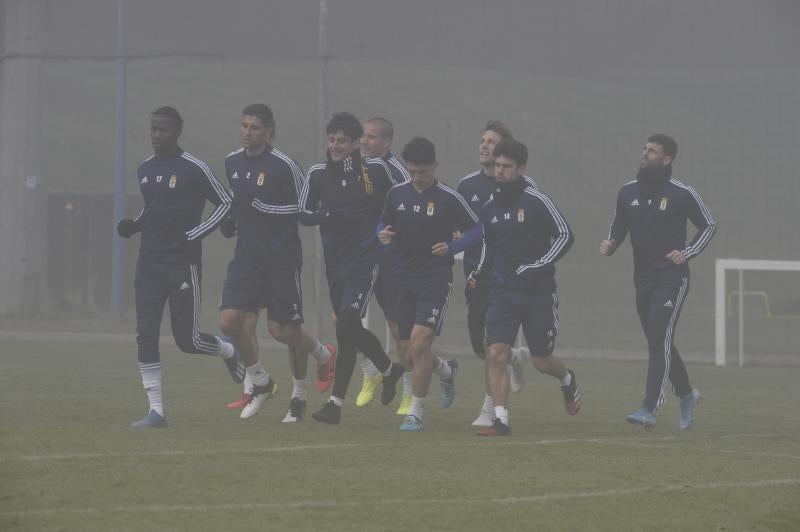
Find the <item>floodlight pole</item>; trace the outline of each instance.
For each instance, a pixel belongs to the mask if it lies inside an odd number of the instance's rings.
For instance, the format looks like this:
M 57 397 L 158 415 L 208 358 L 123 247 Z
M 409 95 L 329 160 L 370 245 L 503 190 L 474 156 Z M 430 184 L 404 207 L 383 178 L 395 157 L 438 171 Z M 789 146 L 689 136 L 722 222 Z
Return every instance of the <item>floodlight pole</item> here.
M 116 73 L 116 138 L 115 161 L 115 181 L 112 228 L 112 239 L 113 245 L 111 289 L 111 318 L 115 320 L 121 319 L 125 309 L 124 300 L 124 282 L 123 277 L 125 261 L 125 244 L 116 231 L 116 223 L 125 216 L 125 199 L 126 195 L 125 176 L 126 115 L 126 44 L 125 31 L 126 25 L 125 10 L 125 0 L 117 0 L 117 50 Z
M 318 35 L 319 76 L 317 90 L 317 126 L 316 130 L 317 146 L 316 152 L 318 156 L 325 153 L 326 146 L 321 132 L 324 126 L 327 116 L 327 75 L 329 56 L 326 29 L 326 25 L 328 13 L 328 0 L 320 0 Z M 319 231 L 315 231 L 314 293 L 314 311 L 315 315 L 313 333 L 316 338 L 321 338 L 323 330 L 322 280 L 323 262 L 323 250 L 321 237 Z

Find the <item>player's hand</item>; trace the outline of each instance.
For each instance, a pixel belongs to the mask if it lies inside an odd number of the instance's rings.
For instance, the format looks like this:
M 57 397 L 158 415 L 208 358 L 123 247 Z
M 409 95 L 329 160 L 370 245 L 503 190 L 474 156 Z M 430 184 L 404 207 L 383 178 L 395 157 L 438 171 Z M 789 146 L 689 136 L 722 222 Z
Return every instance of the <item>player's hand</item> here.
M 685 255 L 682 251 L 677 250 L 673 250 L 665 256 L 669 260 L 675 265 L 681 265 L 685 263 L 687 259 Z
M 478 285 L 477 279 L 476 279 L 473 277 L 472 277 L 468 279 L 467 285 L 469 289 L 475 289 Z
M 613 254 L 617 247 L 617 242 L 614 240 L 603 240 L 599 247 L 599 251 L 602 255 L 609 256 Z
M 452 236 L 452 240 L 455 241 L 459 240 L 463 235 L 463 233 L 462 232 L 457 230 L 458 231 L 454 231 Z
M 237 235 L 237 225 L 235 219 L 231 216 L 226 216 L 220 224 L 220 230 L 223 235 L 227 238 L 231 238 Z
M 390 245 L 393 239 L 396 234 L 393 230 L 392 226 L 386 226 L 379 232 L 378 236 L 379 240 L 383 245 Z
M 131 219 L 123 219 L 118 222 L 117 227 L 117 232 L 120 237 L 124 238 L 128 238 L 135 234 L 139 231 L 138 225 Z
M 440 242 L 432 245 L 432 254 L 435 256 L 443 256 L 448 254 L 449 250 L 449 245 L 445 242 Z

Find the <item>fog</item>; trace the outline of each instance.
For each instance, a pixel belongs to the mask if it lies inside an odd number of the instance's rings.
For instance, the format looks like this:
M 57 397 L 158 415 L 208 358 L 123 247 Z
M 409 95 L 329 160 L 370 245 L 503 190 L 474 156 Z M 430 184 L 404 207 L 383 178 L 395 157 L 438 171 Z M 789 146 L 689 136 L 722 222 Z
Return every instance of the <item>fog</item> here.
M 477 148 L 482 126 L 490 119 L 502 119 L 530 150 L 528 172 L 561 208 L 576 234 L 576 245 L 558 264 L 561 333 L 558 347 L 577 353 L 642 352 L 644 345 L 633 303 L 632 262 L 628 243 L 610 260 L 596 253 L 612 219 L 618 187 L 633 178 L 645 138 L 656 131 L 673 135 L 680 146 L 674 176 L 698 190 L 718 224 L 718 234 L 703 254 L 691 262 L 692 288 L 681 318 L 678 341 L 690 358 L 710 360 L 714 349 L 714 260 L 721 258 L 800 260 L 797 154 L 800 123 L 800 4 L 791 0 L 703 0 L 445 1 L 329 0 L 326 21 L 326 114 L 347 110 L 362 118 L 381 115 L 395 123 L 394 153 L 416 134 L 428 137 L 437 145 L 440 180 L 455 186 L 460 177 L 478 168 Z M 117 3 L 106 0 L 2 1 L 0 133 L 0 327 L 133 331 L 132 272 L 139 237 L 125 241 L 123 320 L 109 319 L 114 185 Z M 318 92 L 320 83 L 319 2 L 130 0 L 126 3 L 127 67 L 126 131 L 127 215 L 142 205 L 134 172 L 149 152 L 149 112 L 163 104 L 178 107 L 186 122 L 180 146 L 206 161 L 224 180 L 223 159 L 237 145 L 241 108 L 256 101 L 271 105 L 277 119 L 278 147 L 306 168 L 322 159 Z M 800 315 L 800 273 L 746 273 L 746 296 L 746 352 L 796 356 Z M 216 305 L 233 245 L 216 232 L 204 242 L 203 326 L 216 328 Z M 317 302 L 326 310 L 322 332 L 329 335 L 327 288 L 314 291 L 314 231 L 304 228 L 304 292 L 308 321 Z M 464 325 L 463 279 L 459 279 L 441 343 L 444 349 L 469 351 Z M 731 274 L 725 290 L 729 312 L 729 354 L 735 347 L 738 285 Z M 380 312 L 374 304 L 372 327 L 381 330 Z

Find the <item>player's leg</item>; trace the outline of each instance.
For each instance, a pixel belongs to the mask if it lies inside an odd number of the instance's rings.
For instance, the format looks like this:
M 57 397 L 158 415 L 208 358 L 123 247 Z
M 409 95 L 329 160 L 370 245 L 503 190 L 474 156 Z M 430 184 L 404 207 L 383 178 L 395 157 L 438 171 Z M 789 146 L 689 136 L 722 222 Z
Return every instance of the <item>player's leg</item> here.
M 170 265 L 169 292 L 169 298 L 170 314 L 173 336 L 179 349 L 187 353 L 220 356 L 224 361 L 233 380 L 239 384 L 243 381 L 245 374 L 245 368 L 234 345 L 218 336 L 200 332 L 198 328 L 201 296 L 201 274 L 199 265 L 191 264 L 187 265 Z
M 432 355 L 431 348 L 434 337 L 434 330 L 424 325 L 414 324 L 410 331 L 407 350 L 409 356 L 412 360 L 412 399 L 408 414 L 399 429 L 405 431 L 421 431 L 424 412 L 424 403 L 428 393 L 433 372 L 432 365 Z
M 162 374 L 159 347 L 160 324 L 168 294 L 166 272 L 163 271 L 163 265 L 138 261 L 134 280 L 137 328 L 138 364 L 143 386 L 148 398 L 149 406 L 147 416 L 141 420 L 133 423 L 133 427 L 142 428 L 160 427 L 167 426 L 162 397 Z
M 519 329 L 521 321 L 521 312 L 515 305 L 512 292 L 499 288 L 494 288 L 489 294 L 486 321 L 486 336 L 488 345 L 488 355 L 486 361 L 488 380 L 488 389 L 494 401 L 491 424 L 481 429 L 478 434 L 484 436 L 499 436 L 510 435 L 510 426 L 508 409 L 509 383 L 509 375 L 507 369 L 507 364 L 511 354 L 510 350 Z
M 660 284 L 653 289 L 649 298 L 649 313 L 647 323 L 648 350 L 649 354 L 646 391 L 643 409 L 651 414 L 643 423 L 638 423 L 635 415 L 629 416 L 628 421 L 632 423 L 648 426 L 654 426 L 656 413 L 666 398 L 666 385 L 671 371 L 672 349 L 675 327 L 688 287 L 688 277 L 674 281 Z
M 640 323 L 649 347 L 650 342 L 649 337 L 650 316 L 652 309 L 653 286 L 645 285 L 636 285 L 635 302 L 636 308 Z M 626 416 L 626 421 L 632 424 L 647 427 L 654 427 L 656 419 L 655 413 L 644 406 L 644 399 L 642 406 L 636 411 Z M 648 375 L 645 380 L 645 396 L 646 396 L 650 370 L 648 366 Z
M 441 386 L 441 402 L 444 407 L 449 407 L 453 402 L 455 395 L 454 379 L 458 366 L 455 360 L 442 361 L 432 353 L 432 344 L 435 337 L 441 333 L 452 289 L 452 282 L 446 279 L 441 281 L 415 286 L 406 286 L 397 309 L 402 312 L 400 334 L 401 340 L 408 338 L 406 352 L 412 363 L 412 398 L 409 412 L 399 429 L 406 431 L 421 431 L 424 412 L 424 403 L 429 391 L 430 384 L 434 371 L 439 375 Z
M 383 259 L 374 287 L 374 291 L 378 304 L 382 310 L 391 330 L 391 324 L 395 322 L 395 305 L 396 278 L 393 272 L 393 263 L 387 259 Z M 375 393 L 382 381 L 382 376 L 376 365 L 368 357 L 363 357 L 360 365 L 363 376 L 362 386 L 356 399 L 356 407 L 366 406 L 373 400 Z M 392 335 L 395 340 L 395 348 L 399 347 L 393 330 Z M 391 350 L 388 344 L 386 348 L 387 353 Z
M 532 356 L 531 360 L 538 371 L 556 378 L 559 382 L 563 396 L 566 411 L 570 415 L 575 415 L 579 412 L 582 401 L 582 394 L 573 370 L 567 368 L 563 360 L 553 354 L 559 327 L 558 312 L 558 299 L 555 293 L 527 296 L 525 317 L 522 324 L 524 334 Z
M 468 330 L 473 351 L 478 358 L 484 360 L 484 378 L 485 390 L 484 399 L 477 418 L 473 421 L 472 425 L 488 427 L 493 425 L 494 418 L 494 402 L 490 390 L 488 362 L 486 362 L 486 353 L 488 349 L 485 342 L 486 317 L 488 304 L 489 287 L 484 283 L 474 288 L 466 287 L 465 292 Z
M 250 402 L 252 397 L 251 392 L 253 386 L 253 382 L 251 377 L 246 371 L 243 383 L 243 390 L 240 398 L 234 401 L 227 403 L 226 407 L 233 410 L 241 410 Z M 252 331 L 252 349 L 254 353 L 259 354 L 259 349 L 258 342 L 256 333 L 259 314 L 249 312 L 245 314 L 243 326 L 245 331 Z
M 371 298 L 375 282 L 379 271 L 377 263 L 372 269 L 362 266 L 350 269 L 347 283 L 343 300 L 349 309 L 359 309 L 359 321 L 351 323 L 352 330 L 356 337 L 356 348 L 373 362 L 382 375 L 382 386 L 381 403 L 386 406 L 393 400 L 396 394 L 396 386 L 405 371 L 400 364 L 393 363 L 386 353 L 380 341 L 370 330 L 363 327 L 362 319 L 366 316 L 367 306 Z
M 693 425 L 695 409 L 700 400 L 700 392 L 693 388 L 690 383 L 688 373 L 684 363 L 675 345 L 672 345 L 672 352 L 669 377 L 676 395 L 680 400 L 680 406 L 679 429 L 688 429 Z

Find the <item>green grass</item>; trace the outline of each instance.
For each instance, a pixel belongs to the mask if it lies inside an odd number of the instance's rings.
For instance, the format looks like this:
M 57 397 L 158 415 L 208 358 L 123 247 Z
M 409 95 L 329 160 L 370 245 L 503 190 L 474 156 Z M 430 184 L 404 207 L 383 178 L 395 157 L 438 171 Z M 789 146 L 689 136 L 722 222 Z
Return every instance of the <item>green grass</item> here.
M 622 419 L 641 399 L 644 363 L 573 360 L 586 400 L 578 417 L 565 416 L 557 384 L 530 369 L 526 389 L 511 398 L 513 436 L 506 439 L 477 439 L 470 424 L 482 398 L 480 362 L 472 356 L 462 355 L 456 404 L 447 412 L 438 407 L 435 395 L 429 402 L 423 434 L 400 434 L 395 406 L 356 409 L 352 403 L 361 379 L 355 376 L 341 426 L 322 426 L 310 419 L 290 426 L 279 423 L 288 403 L 287 359 L 281 350 L 263 356 L 280 386 L 279 394 L 257 417 L 245 423 L 223 406 L 241 391 L 228 378 L 220 360 L 164 349 L 165 402 L 170 426 L 164 430 L 134 431 L 128 424 L 145 413 L 145 400 L 137 373 L 134 346 L 5 341 L 0 358 L 0 529 L 5 530 L 598 530 L 791 530 L 800 522 L 800 421 L 794 393 L 800 368 L 689 366 L 695 385 L 704 393 L 696 425 L 689 433 L 677 430 L 677 403 L 673 398 L 662 410 L 656 430 L 644 431 L 628 426 Z M 325 399 L 311 392 L 309 407 L 315 410 Z

